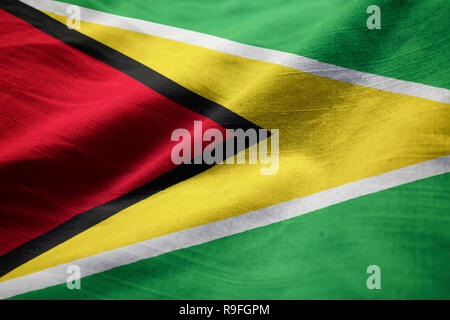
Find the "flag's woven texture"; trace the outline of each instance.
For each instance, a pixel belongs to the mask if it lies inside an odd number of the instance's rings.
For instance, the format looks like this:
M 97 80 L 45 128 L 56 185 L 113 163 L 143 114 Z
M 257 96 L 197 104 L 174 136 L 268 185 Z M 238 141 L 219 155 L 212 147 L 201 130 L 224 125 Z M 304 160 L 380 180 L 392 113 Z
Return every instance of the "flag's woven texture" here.
M 219 1 L 151 0 L 108 1 L 94 0 L 1 0 L 0 5 L 0 298 L 45 299 L 450 299 L 450 219 L 450 14 L 449 1 L 376 1 L 381 11 L 380 28 L 368 28 L 368 0 Z M 260 174 L 268 163 L 175 163 L 172 156 L 178 142 L 170 138 L 179 127 L 192 135 L 190 159 L 202 157 L 210 142 L 201 139 L 209 130 L 227 137 L 229 130 L 278 131 L 277 171 L 272 174 Z M 373 264 L 381 268 L 381 289 L 368 290 L 366 269 Z M 81 290 L 67 289 L 67 267 L 74 265 L 81 269 Z M 232 151 L 231 159 L 264 142 L 275 144 L 273 135 Z M 76 21 L 76 29 L 67 26 Z

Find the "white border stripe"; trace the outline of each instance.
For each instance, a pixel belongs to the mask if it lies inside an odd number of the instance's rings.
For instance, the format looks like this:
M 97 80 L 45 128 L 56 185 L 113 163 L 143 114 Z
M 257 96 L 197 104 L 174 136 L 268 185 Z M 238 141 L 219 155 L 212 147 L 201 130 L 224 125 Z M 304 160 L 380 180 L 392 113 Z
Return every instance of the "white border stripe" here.
M 81 269 L 82 277 L 84 277 L 145 259 L 153 257 L 172 251 L 185 248 L 268 225 L 292 218 L 345 201 L 414 181 L 445 173 L 450 172 L 450 155 L 410 166 L 376 176 L 364 179 L 298 199 L 292 200 L 248 213 L 177 232 L 80 259 L 21 277 L 5 281 L 0 283 L 0 299 L 6 298 L 66 282 L 67 276 L 66 270 L 69 265 L 78 265 Z
M 142 20 L 115 15 L 81 7 L 81 19 L 85 21 L 129 30 L 186 43 L 241 57 L 278 64 L 312 74 L 336 80 L 395 93 L 418 97 L 445 103 L 450 103 L 450 90 L 413 82 L 401 80 L 358 71 L 320 62 L 316 60 L 290 53 L 243 44 L 214 36 Z M 49 0 L 19 0 L 39 10 L 50 12 L 64 16 L 68 16 L 67 9 L 70 4 Z

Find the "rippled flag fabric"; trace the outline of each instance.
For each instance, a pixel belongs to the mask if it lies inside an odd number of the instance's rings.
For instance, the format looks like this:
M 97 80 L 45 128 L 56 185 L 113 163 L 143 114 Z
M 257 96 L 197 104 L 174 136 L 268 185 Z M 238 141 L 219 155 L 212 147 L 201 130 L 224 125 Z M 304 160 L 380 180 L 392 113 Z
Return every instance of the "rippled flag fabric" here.
M 0 297 L 23 299 L 407 299 L 450 299 L 450 280 L 446 272 L 450 255 L 449 180 L 450 120 L 448 5 L 445 1 L 380 1 L 381 29 L 367 29 L 369 1 L 271 1 L 206 3 L 199 1 L 94 1 L 4 0 L 0 5 L 0 191 Z M 175 144 L 170 135 L 179 127 L 194 133 L 194 121 L 201 121 L 203 131 L 214 128 L 225 134 L 226 129 L 279 129 L 279 171 L 272 175 L 261 175 L 262 164 L 174 164 L 170 157 Z M 81 267 L 81 290 L 67 289 L 67 268 L 73 265 Z M 367 283 L 369 265 L 381 269 L 381 289 L 369 290 Z M 81 10 L 78 30 L 66 27 L 75 9 Z

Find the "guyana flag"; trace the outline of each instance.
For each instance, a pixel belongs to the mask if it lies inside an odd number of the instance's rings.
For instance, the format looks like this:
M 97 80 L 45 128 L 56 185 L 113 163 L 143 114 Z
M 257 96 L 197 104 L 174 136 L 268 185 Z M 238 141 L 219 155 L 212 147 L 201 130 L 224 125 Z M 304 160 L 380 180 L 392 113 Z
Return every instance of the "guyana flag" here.
M 0 0 L 0 299 L 450 299 L 450 33 L 450 2 L 443 0 L 247 0 L 205 1 L 165 0 Z M 220 158 L 220 147 L 237 139 L 237 131 L 261 133 L 253 143 L 250 135 Z M 260 155 L 267 148 L 273 162 L 251 161 L 252 155 Z M 182 145 L 183 162 L 174 161 L 173 155 L 185 137 L 193 138 Z M 205 160 L 208 152 L 221 160 L 212 163 Z M 172 139 L 179 128 L 184 138 Z M 275 168 L 269 175 L 263 172 L 271 165 Z

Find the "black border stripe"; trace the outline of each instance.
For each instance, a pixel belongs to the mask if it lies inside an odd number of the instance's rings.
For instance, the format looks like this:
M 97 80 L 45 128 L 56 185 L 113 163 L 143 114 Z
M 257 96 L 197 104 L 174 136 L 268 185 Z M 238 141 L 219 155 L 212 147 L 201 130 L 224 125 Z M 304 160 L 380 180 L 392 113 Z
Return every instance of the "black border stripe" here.
M 126 74 L 164 96 L 177 103 L 191 110 L 211 119 L 225 128 L 234 129 L 243 128 L 241 129 L 257 128 L 257 126 L 228 109 L 193 92 L 185 88 L 148 67 L 113 49 L 73 29 L 66 28 L 67 26 L 43 13 L 17 0 L 1 0 L 0 4 L 0 8 L 10 13 L 23 20 L 49 35 L 95 58 Z
M 241 129 L 246 130 L 252 128 L 256 130 L 261 128 L 222 106 L 191 91 L 142 64 L 105 45 L 74 30 L 68 29 L 65 25 L 41 12 L 17 0 L 1 0 L 0 8 L 27 22 L 40 30 L 57 39 L 119 70 L 173 101 L 216 122 L 223 127 L 229 129 Z M 203 164 L 183 164 L 172 170 L 136 189 L 111 201 L 88 210 L 77 215 L 51 230 L 0 256 L 0 276 L 5 275 L 19 266 L 90 228 L 128 207 L 160 191 L 203 172 L 214 165 Z M 250 146 L 247 140 L 244 149 Z M 234 154 L 242 150 L 235 149 Z

